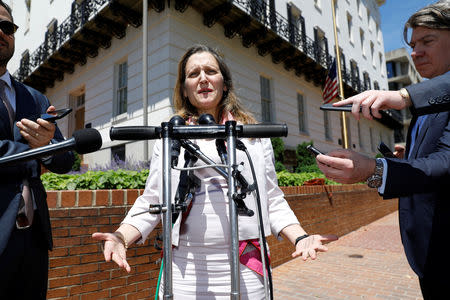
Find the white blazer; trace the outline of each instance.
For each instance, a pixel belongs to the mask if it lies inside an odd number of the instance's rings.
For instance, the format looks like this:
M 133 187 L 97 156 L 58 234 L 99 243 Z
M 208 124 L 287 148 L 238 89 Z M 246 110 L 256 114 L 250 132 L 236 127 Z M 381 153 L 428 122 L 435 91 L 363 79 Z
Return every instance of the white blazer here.
M 270 139 L 242 139 L 250 155 L 254 165 L 260 194 L 264 229 L 266 236 L 270 232 L 280 239 L 279 232 L 287 226 L 300 223 L 284 198 L 284 194 L 279 187 L 274 166 L 274 158 L 272 146 Z M 132 215 L 148 210 L 150 204 L 162 204 L 162 160 L 162 143 L 159 139 L 154 146 L 149 175 L 144 192 L 135 202 L 122 223 L 130 224 L 139 230 L 142 237 L 137 243 L 144 243 L 149 234 L 159 223 L 161 216 L 147 213 L 132 217 Z M 255 239 L 259 237 L 257 214 L 254 191 L 244 199 L 245 205 L 256 213 L 251 217 L 245 216 L 238 216 L 239 234 L 239 240 Z M 200 178 L 202 182 L 199 192 L 205 188 L 205 183 L 215 180 L 222 183 L 220 187 L 226 197 L 228 190 L 225 179 L 214 170 L 209 168 L 195 171 L 195 175 Z M 200 146 L 200 150 L 217 163 L 221 163 L 217 153 L 214 140 L 193 140 Z M 250 185 L 254 182 L 246 154 L 242 151 L 236 150 L 236 160 L 238 164 L 244 161 L 244 169 L 241 173 Z M 180 171 L 172 169 L 171 201 L 173 202 L 179 180 Z M 177 247 L 179 240 L 180 216 L 173 226 L 172 239 L 172 244 Z M 184 151 L 180 152 L 178 167 L 184 166 Z M 202 161 L 198 160 L 195 165 L 205 165 Z

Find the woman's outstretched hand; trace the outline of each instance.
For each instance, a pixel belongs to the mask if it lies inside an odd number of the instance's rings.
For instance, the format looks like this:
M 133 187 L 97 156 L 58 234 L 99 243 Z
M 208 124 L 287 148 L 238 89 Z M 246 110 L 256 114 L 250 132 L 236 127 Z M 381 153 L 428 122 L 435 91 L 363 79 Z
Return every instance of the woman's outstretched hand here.
M 104 241 L 104 249 L 103 254 L 104 252 L 105 261 L 109 262 L 111 259 L 120 267 L 124 269 L 130 274 L 131 269 L 126 259 L 126 249 L 122 242 L 115 234 L 111 233 L 102 233 L 98 232 L 92 234 L 92 238 L 100 241 Z
M 317 252 L 325 252 L 329 249 L 321 243 L 325 241 L 328 242 L 337 240 L 339 238 L 335 235 L 322 235 L 314 234 L 316 235 L 311 235 L 301 240 L 297 243 L 295 252 L 291 254 L 293 258 L 297 257 L 301 255 L 303 260 L 307 260 L 309 256 L 313 261 L 317 257 Z

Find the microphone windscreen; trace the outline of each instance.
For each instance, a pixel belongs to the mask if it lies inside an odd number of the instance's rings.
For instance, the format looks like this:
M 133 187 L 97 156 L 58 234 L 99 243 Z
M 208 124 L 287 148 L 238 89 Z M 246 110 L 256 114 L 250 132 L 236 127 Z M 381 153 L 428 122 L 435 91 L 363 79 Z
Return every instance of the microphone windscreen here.
M 256 124 L 240 125 L 241 130 L 237 133 L 238 137 L 249 138 L 259 138 L 282 137 L 286 137 L 288 133 L 288 128 L 286 124 L 267 124 L 261 123 L 263 124 Z
M 175 115 L 169 120 L 169 124 L 170 123 L 175 126 L 181 126 L 186 124 L 186 121 L 179 115 Z
M 75 141 L 75 151 L 80 154 L 84 154 L 89 153 L 96 151 L 100 149 L 102 145 L 102 139 L 100 133 L 96 129 L 92 128 L 86 128 L 79 130 L 75 131 L 72 135 Z
M 204 125 L 215 125 L 216 123 L 214 117 L 210 114 L 201 114 L 198 120 L 199 124 Z

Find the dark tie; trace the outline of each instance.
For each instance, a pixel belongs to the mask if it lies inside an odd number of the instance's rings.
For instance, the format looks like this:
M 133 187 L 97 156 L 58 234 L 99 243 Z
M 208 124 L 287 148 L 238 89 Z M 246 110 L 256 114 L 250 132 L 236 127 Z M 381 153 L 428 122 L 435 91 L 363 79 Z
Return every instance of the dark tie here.
M 22 229 L 29 227 L 32 224 L 34 212 L 32 199 L 28 181 L 24 178 L 23 184 L 22 195 L 16 220 L 16 224 L 17 228 Z M 14 130 L 15 114 L 13 107 L 11 105 L 9 100 L 6 95 L 5 91 L 6 87 L 6 83 L 2 80 L 0 80 L 0 97 L 8 112 L 12 134 L 13 134 Z
M 11 132 L 13 133 L 15 114 L 14 110 L 11 105 L 7 97 L 5 92 L 6 84 L 3 80 L 0 80 L 0 97 L 7 110 L 9 116 Z
M 423 124 L 427 118 L 427 115 L 423 115 L 418 117 L 411 131 L 411 140 L 408 153 L 408 157 L 409 157 L 414 147 L 421 128 Z

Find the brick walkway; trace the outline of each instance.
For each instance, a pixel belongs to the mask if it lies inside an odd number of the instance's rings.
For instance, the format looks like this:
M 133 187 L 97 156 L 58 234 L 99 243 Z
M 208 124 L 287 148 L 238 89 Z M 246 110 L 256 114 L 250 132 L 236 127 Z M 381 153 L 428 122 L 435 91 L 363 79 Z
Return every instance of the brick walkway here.
M 422 299 L 417 277 L 408 264 L 401 243 L 398 225 L 398 213 L 396 212 L 361 228 L 342 237 L 338 241 L 327 244 L 329 251 L 320 254 L 316 261 L 309 260 L 305 262 L 301 259 L 296 259 L 277 267 L 273 271 L 274 299 L 292 300 L 307 299 Z

